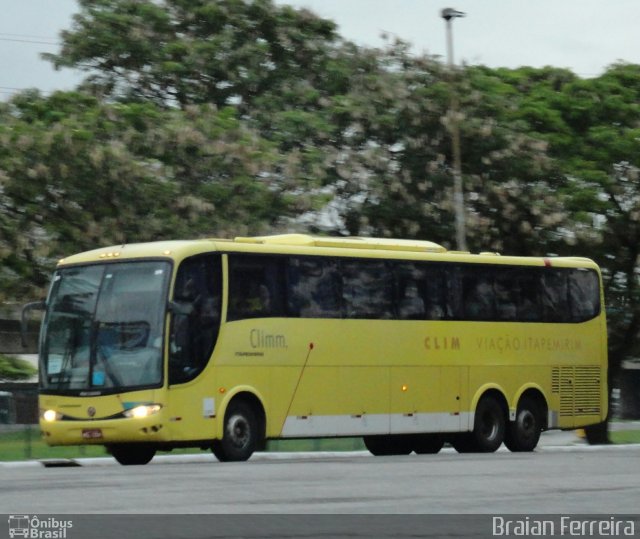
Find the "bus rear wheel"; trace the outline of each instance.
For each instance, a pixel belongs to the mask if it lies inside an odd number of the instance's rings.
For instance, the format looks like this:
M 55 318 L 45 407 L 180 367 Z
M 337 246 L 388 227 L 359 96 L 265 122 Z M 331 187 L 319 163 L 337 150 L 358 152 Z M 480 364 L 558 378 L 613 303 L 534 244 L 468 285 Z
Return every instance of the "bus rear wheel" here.
M 244 401 L 238 400 L 230 403 L 225 414 L 223 436 L 221 440 L 215 440 L 212 444 L 212 452 L 220 462 L 247 461 L 258 447 L 260 435 L 259 421 L 255 412 L 251 405 Z
M 539 441 L 543 426 L 541 409 L 536 400 L 525 395 L 519 402 L 516 414 L 516 419 L 507 426 L 505 438 L 505 444 L 507 448 L 513 452 L 529 452 L 534 450 Z
M 488 395 L 481 398 L 476 409 L 473 430 L 469 433 L 460 434 L 454 437 L 452 441 L 452 445 L 459 453 L 480 452 L 488 453 L 496 451 L 504 441 L 506 426 L 506 419 L 504 409 L 495 397 Z
M 400 435 L 377 435 L 375 436 L 364 436 L 363 440 L 366 448 L 375 456 L 408 455 L 412 452 L 411 437 Z
M 476 411 L 472 436 L 473 444 L 477 452 L 495 452 L 504 441 L 506 426 L 506 419 L 504 410 L 498 401 L 492 396 L 489 395 L 482 398 L 478 404 Z
M 144 444 L 120 444 L 107 447 L 108 452 L 112 455 L 119 464 L 124 465 L 146 465 L 152 460 L 156 452 L 156 446 Z

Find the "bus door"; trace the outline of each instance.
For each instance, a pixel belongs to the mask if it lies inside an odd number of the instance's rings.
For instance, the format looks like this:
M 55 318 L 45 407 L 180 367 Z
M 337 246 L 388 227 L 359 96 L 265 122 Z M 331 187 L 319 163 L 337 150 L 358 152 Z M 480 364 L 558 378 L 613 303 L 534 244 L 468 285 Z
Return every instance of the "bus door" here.
M 214 396 L 211 389 L 214 385 L 207 374 L 211 369 L 206 370 L 211 358 L 220 330 L 222 299 L 222 280 L 221 257 L 217 254 L 206 254 L 192 257 L 183 261 L 177 271 L 170 308 L 171 315 L 168 350 L 168 404 L 170 411 L 169 422 L 172 440 L 207 439 L 213 435 L 213 419 L 216 413 Z

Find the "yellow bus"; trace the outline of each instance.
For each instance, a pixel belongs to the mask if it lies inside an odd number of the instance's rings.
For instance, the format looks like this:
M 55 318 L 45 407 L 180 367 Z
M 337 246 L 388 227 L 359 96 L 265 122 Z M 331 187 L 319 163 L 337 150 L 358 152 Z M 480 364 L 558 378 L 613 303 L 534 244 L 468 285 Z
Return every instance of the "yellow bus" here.
M 373 455 L 437 453 L 446 441 L 462 452 L 492 452 L 503 443 L 513 451 L 533 451 L 543 429 L 572 429 L 600 422 L 607 414 L 607 342 L 601 278 L 597 264 L 585 258 L 532 258 L 452 252 L 430 241 L 315 237 L 298 233 L 263 237 L 163 242 L 106 247 L 59 261 L 46 302 L 40 340 L 40 401 L 42 433 L 49 445 L 103 444 L 120 464 L 146 464 L 159 451 L 182 447 L 210 448 L 220 461 L 245 461 L 269 439 L 361 436 Z

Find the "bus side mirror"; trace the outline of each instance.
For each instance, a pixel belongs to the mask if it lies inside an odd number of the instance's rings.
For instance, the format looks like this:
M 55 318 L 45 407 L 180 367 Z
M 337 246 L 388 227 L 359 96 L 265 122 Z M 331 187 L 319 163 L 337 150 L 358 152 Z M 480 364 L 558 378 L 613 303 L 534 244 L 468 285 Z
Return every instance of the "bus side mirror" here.
M 23 348 L 26 348 L 28 345 L 27 341 L 28 323 L 28 313 L 33 310 L 46 310 L 46 302 L 43 300 L 40 301 L 32 302 L 26 304 L 22 307 L 21 318 L 21 343 Z

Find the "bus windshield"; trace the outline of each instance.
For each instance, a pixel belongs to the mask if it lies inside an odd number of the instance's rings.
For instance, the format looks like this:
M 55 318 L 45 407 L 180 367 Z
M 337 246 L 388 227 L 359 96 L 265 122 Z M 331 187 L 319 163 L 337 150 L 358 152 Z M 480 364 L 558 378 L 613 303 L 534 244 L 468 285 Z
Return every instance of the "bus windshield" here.
M 162 382 L 162 350 L 170 264 L 163 261 L 145 261 L 90 265 L 59 269 L 54 275 L 42 334 L 40 384 L 42 390 L 50 392 L 73 393 L 86 391 L 113 392 L 134 387 L 159 386 Z

